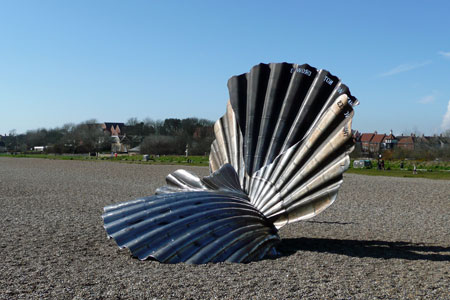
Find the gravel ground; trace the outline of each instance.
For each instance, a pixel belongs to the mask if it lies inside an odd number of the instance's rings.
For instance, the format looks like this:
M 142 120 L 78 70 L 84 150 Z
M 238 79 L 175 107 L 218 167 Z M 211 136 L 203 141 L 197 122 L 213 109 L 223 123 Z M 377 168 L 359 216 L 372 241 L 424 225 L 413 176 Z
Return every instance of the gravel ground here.
M 284 241 L 280 244 L 281 257 L 247 264 L 233 264 L 227 263 L 200 265 L 166 265 L 153 261 L 140 261 L 131 257 L 128 250 L 119 250 L 113 240 L 108 240 L 102 226 L 102 208 L 109 204 L 153 194 L 155 188 L 163 185 L 165 176 L 180 166 L 162 166 L 95 162 L 0 158 L 0 299 L 167 299 L 171 298 L 216 299 L 450 299 L 450 181 L 377 177 L 370 177 L 348 174 L 335 204 L 312 220 L 286 226 L 279 232 Z M 207 168 L 185 167 L 200 175 L 207 175 Z

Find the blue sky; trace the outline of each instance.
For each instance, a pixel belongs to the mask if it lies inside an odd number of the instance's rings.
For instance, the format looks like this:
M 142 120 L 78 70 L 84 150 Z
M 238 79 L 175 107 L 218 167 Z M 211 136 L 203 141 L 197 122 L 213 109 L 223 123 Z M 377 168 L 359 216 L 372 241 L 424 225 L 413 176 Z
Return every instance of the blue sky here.
M 94 118 L 101 122 L 108 121 L 126 122 L 131 117 L 155 119 L 197 117 L 215 120 L 224 113 L 228 96 L 226 83 L 230 76 L 246 72 L 254 65 L 263 62 L 280 62 L 305 63 L 328 70 L 342 79 L 361 103 L 356 110 L 353 128 L 365 132 L 371 131 L 386 132 L 393 128 L 395 134 L 417 132 L 428 134 L 440 133 L 450 127 L 450 1 L 185 1 L 20 1 L 0 1 L 0 133 L 4 134 L 15 128 L 18 134 L 30 129 L 59 127 L 66 123 L 77 123 Z

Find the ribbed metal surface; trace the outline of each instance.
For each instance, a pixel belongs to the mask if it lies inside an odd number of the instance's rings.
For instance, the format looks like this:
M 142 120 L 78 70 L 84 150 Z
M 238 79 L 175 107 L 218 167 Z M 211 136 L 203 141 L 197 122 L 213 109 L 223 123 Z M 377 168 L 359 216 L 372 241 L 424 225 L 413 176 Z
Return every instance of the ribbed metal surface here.
M 178 170 L 167 176 L 166 181 L 167 185 L 159 188 L 156 190 L 156 194 L 172 193 L 192 191 L 220 191 L 238 195 L 249 202 L 247 194 L 242 190 L 237 173 L 232 165 L 226 162 L 221 168 L 210 175 L 201 179 L 196 175 L 184 170 Z
M 279 240 L 276 229 L 270 221 L 245 199 L 234 194 L 222 192 L 203 192 L 185 192 L 157 195 L 106 207 L 103 215 L 104 225 L 108 235 L 113 238 L 121 248 L 128 248 L 134 256 L 140 259 L 152 258 L 165 263 L 174 263 L 183 262 L 199 264 L 203 263 L 227 261 L 234 262 L 245 262 L 261 259 Z
M 325 70 L 318 70 L 306 64 L 302 65 L 281 63 L 257 65 L 248 73 L 232 77 L 228 83 L 230 98 L 225 115 L 216 122 L 214 128 L 216 138 L 211 146 L 210 163 L 211 176 L 202 178 L 181 169 L 167 176 L 167 185 L 156 190 L 158 195 L 107 207 L 103 216 L 108 235 L 114 238 L 120 247 L 128 247 L 134 256 L 143 259 L 150 257 L 162 262 L 172 263 L 177 262 L 200 263 L 223 261 L 244 262 L 262 258 L 268 251 L 275 251 L 274 246 L 278 241 L 277 229 L 287 224 L 315 216 L 334 202 L 342 182 L 342 173 L 349 168 L 349 154 L 352 150 L 351 123 L 354 112 L 352 107 L 359 103 L 340 80 Z
M 351 94 L 348 88 L 335 76 L 324 70 L 318 70 L 306 64 L 302 65 L 282 63 L 280 64 L 261 64 L 253 67 L 249 73 L 233 77 L 229 81 L 230 99 L 226 115 L 216 123 L 216 136 L 210 157 L 212 172 L 218 166 L 231 161 L 228 157 L 229 150 L 229 142 L 223 142 L 223 137 L 230 135 L 228 127 L 217 125 L 223 123 L 223 119 L 232 119 L 238 126 L 243 144 L 234 155 L 244 158 L 244 163 L 232 164 L 240 176 L 240 181 L 244 191 L 248 193 L 251 203 L 273 221 L 278 228 L 288 223 L 315 216 L 335 201 L 342 178 L 342 174 L 349 166 L 348 153 L 352 151 L 351 122 L 354 113 L 353 106 L 359 103 Z
M 252 68 L 251 72 L 230 78 L 228 83 L 231 105 L 244 140 L 243 151 L 246 170 L 250 176 L 263 166 L 271 163 L 275 157 L 302 139 L 317 117 L 321 115 L 336 99 L 340 95 L 346 94 L 350 100 L 351 104 L 356 104 L 357 100 L 351 95 L 347 87 L 339 79 L 325 70 L 318 70 L 306 64 L 301 65 L 282 63 L 274 63 L 270 64 L 260 64 Z

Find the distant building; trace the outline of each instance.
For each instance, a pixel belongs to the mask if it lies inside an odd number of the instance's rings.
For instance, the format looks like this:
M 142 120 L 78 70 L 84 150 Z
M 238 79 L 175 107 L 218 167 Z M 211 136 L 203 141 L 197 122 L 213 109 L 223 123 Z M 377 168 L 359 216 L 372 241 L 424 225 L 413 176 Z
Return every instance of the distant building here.
M 118 136 L 112 136 L 111 151 L 117 153 L 127 153 L 130 148 L 130 142 L 128 138 L 125 135 L 120 137 Z
M 392 130 L 391 130 L 389 135 L 385 135 L 385 136 L 382 142 L 382 149 L 391 150 L 389 149 L 394 149 L 398 142 L 397 138 L 394 136 Z
M 378 153 L 380 152 L 382 143 L 385 137 L 385 134 L 378 134 L 375 132 L 373 137 L 369 143 L 369 152 L 372 153 Z
M 368 153 L 369 151 L 370 142 L 375 135 L 374 133 L 362 133 L 360 136 L 361 147 L 361 151 L 364 153 Z
M 416 148 L 424 150 L 433 149 L 442 149 L 449 146 L 450 144 L 450 138 L 445 137 L 441 135 L 439 136 L 436 135 L 432 136 L 425 136 L 423 135 L 419 137 L 416 137 L 414 143 Z
M 104 131 L 104 132 L 108 132 L 111 136 L 119 136 L 123 135 L 125 125 L 124 123 L 106 122 L 101 125 L 101 126 Z
M 374 133 L 360 133 L 357 131 L 353 131 L 353 137 L 355 141 L 355 145 L 356 149 L 360 149 L 362 154 L 371 156 L 376 155 L 385 150 L 403 149 L 409 151 L 422 150 L 427 151 L 435 149 L 450 149 L 450 137 L 446 137 L 442 135 L 426 136 L 425 135 L 417 136 L 413 133 L 409 136 L 395 136 L 391 129 L 389 135 L 383 134 L 379 134 L 375 131 Z
M 38 152 L 44 152 L 46 150 L 47 146 L 34 146 L 32 149 L 33 151 Z
M 137 146 L 128 150 L 128 153 L 131 155 L 139 154 L 140 152 L 140 147 L 141 149 L 140 145 Z
M 410 150 L 410 151 L 414 150 L 414 145 L 415 141 L 414 140 L 415 136 L 413 134 L 410 136 L 402 136 L 398 137 L 398 141 L 397 146 L 398 148 L 406 150 Z
M 436 135 L 431 137 L 427 137 L 425 138 L 429 139 L 431 145 L 437 148 L 444 148 L 450 146 L 450 137 L 443 137 L 442 134 L 439 136 Z
M 353 138 L 355 142 L 360 142 L 361 137 L 361 133 L 357 130 L 352 130 L 352 132 Z
M 6 146 L 4 142 L 0 140 L 0 153 L 3 153 L 7 151 Z

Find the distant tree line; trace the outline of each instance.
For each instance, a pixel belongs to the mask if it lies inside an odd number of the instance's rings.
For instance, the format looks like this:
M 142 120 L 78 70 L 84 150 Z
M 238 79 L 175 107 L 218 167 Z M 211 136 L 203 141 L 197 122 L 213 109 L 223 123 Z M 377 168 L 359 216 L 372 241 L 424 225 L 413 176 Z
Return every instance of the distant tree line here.
M 140 121 L 135 118 L 132 118 L 127 121 L 125 128 L 126 135 L 130 138 L 132 147 L 140 145 L 140 152 L 144 154 L 156 154 L 154 155 L 168 154 L 181 155 L 185 153 L 187 147 L 189 155 L 204 155 L 209 152 L 212 141 L 214 140 L 213 127 L 214 122 L 206 119 L 190 118 L 183 119 L 171 118 L 160 121 L 154 121 L 150 119 Z
M 187 147 L 190 155 L 204 155 L 210 151 L 210 146 L 214 138 L 212 121 L 204 119 L 192 118 L 180 119 L 172 118 L 161 120 L 146 119 L 141 121 L 136 118 L 131 118 L 126 123 L 120 140 L 128 144 L 129 148 L 140 146 L 141 153 L 158 155 L 171 154 L 181 155 L 185 153 Z M 28 131 L 24 134 L 18 134 L 13 129 L 9 134 L 1 137 L 1 141 L 9 152 L 28 152 L 39 146 L 44 146 L 47 153 L 74 153 L 107 152 L 111 151 L 111 144 L 116 142 L 109 133 L 103 130 L 100 123 L 92 119 L 78 124 L 66 124 L 61 127 L 47 129 L 43 128 Z
M 80 153 L 97 152 L 106 151 L 111 148 L 110 136 L 104 132 L 95 119 L 91 119 L 79 124 L 74 124 L 70 123 L 59 127 L 48 129 L 42 128 L 28 131 L 24 134 L 16 134 L 15 130 L 11 131 L 8 136 L 3 136 L 2 140 L 5 144 L 8 151 L 13 152 L 26 152 L 31 151 L 36 147 L 45 146 L 45 152 L 52 153 L 72 153 L 76 154 Z
M 211 144 L 214 139 L 213 122 L 207 119 L 191 118 L 180 119 L 174 118 L 159 120 L 130 118 L 125 124 L 120 140 L 128 145 L 128 149 L 139 146 L 141 154 L 166 155 L 164 154 L 184 155 L 187 147 L 189 155 L 204 155 L 209 153 Z M 110 152 L 112 143 L 117 142 L 117 138 L 112 138 L 108 132 L 103 130 L 100 123 L 95 118 L 78 124 L 66 124 L 61 127 L 47 129 L 43 128 L 28 131 L 24 134 L 17 134 L 14 129 L 8 135 L 0 136 L 0 148 L 5 148 L 10 152 L 24 152 L 31 151 L 38 146 L 45 146 L 44 151 L 50 153 L 71 153 L 76 154 L 98 152 Z M 412 151 L 398 147 L 379 151 L 385 159 L 406 159 L 404 158 L 431 160 L 437 159 L 450 160 L 450 149 L 448 144 L 442 147 L 428 147 L 418 142 Z M 370 154 L 361 152 L 361 144 L 357 143 L 355 150 L 351 154 L 351 158 L 372 157 L 377 157 L 379 153 Z M 441 134 L 445 137 L 450 137 L 450 129 Z

